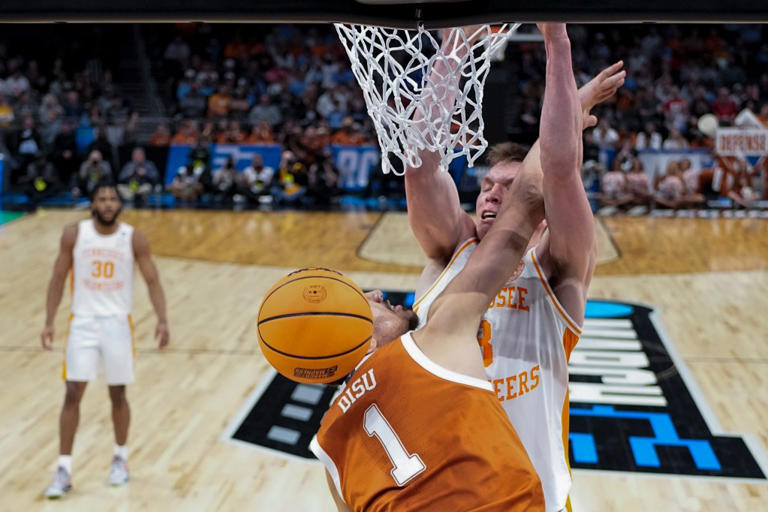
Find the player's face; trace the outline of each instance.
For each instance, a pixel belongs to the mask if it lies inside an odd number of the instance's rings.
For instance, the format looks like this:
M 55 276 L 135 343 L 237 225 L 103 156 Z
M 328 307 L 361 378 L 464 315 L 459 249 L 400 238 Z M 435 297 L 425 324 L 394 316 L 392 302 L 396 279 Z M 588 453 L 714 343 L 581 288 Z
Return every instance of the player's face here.
M 121 210 L 121 202 L 116 190 L 111 187 L 103 187 L 98 190 L 92 202 L 91 206 L 92 214 L 96 219 L 100 223 L 107 226 L 111 226 L 116 222 Z
M 490 229 L 500 209 L 503 198 L 520 169 L 521 162 L 506 162 L 500 163 L 492 167 L 481 182 L 481 189 L 476 202 L 477 226 L 477 235 L 481 240 Z
M 417 326 L 418 322 L 417 315 L 412 310 L 404 308 L 400 305 L 393 305 L 387 300 L 383 299 L 383 293 L 379 290 L 366 293 L 373 314 L 374 332 L 373 336 L 377 346 L 379 347 L 396 339 L 403 334 Z

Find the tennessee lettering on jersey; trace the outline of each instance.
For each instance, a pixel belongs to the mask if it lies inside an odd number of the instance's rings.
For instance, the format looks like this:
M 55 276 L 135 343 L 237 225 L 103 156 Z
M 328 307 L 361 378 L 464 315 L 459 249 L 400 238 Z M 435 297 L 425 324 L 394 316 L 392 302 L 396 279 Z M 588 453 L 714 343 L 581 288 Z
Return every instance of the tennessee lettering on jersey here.
M 528 291 L 526 288 L 513 286 L 509 286 L 501 289 L 496 298 L 492 301 L 488 307 L 488 309 L 501 308 L 513 309 L 526 312 L 530 311 L 529 305 L 525 302 Z
M 109 235 L 98 234 L 92 219 L 79 222 L 77 237 L 73 251 L 72 312 L 78 316 L 96 316 L 127 315 L 131 312 L 134 257 L 132 243 L 133 228 L 129 224 L 120 223 L 116 231 Z
M 523 371 L 518 374 L 509 376 L 505 378 L 491 379 L 492 384 L 498 400 L 502 402 L 506 400 L 512 400 L 527 393 L 531 392 L 538 388 L 540 381 L 540 365 L 535 365 L 528 371 Z
M 581 333 L 580 329 L 566 313 L 557 300 L 537 262 L 535 248 L 527 252 L 515 272 L 489 305 L 479 327 L 477 339 L 487 376 L 496 397 L 518 434 L 541 480 L 546 500 L 546 511 L 559 511 L 565 507 L 571 483 L 567 458 L 568 386 L 567 360 Z M 424 295 L 415 302 L 414 307 L 421 325 L 425 324 L 432 303 L 465 266 L 478 242 L 472 239 L 459 246 L 448 265 Z

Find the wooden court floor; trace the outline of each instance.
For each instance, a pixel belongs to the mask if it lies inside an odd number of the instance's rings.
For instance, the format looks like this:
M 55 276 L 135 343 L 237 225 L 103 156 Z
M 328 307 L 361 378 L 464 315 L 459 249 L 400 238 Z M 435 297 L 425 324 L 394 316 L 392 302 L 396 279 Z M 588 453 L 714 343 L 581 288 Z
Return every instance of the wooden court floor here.
M 118 510 L 203 510 L 334 511 L 326 490 L 323 472 L 318 464 L 286 459 L 219 440 L 223 431 L 268 368 L 257 348 L 253 324 L 261 296 L 276 279 L 298 266 L 321 265 L 343 270 L 365 287 L 412 290 L 422 260 L 403 214 L 341 213 L 166 211 L 127 211 L 123 218 L 148 234 L 167 296 L 172 339 L 169 349 L 158 351 L 151 337 L 155 322 L 144 285 L 138 277 L 133 314 L 137 331 L 137 382 L 128 389 L 133 416 L 129 445 L 132 483 L 115 490 L 105 484 L 111 456 L 112 436 L 107 395 L 103 383 L 91 383 L 84 400 L 74 455 L 74 492 L 62 502 L 44 502 L 42 492 L 49 482 L 57 453 L 57 419 L 64 392 L 60 379 L 65 319 L 70 305 L 66 296 L 57 318 L 54 352 L 42 352 L 37 338 L 44 319 L 45 291 L 63 225 L 85 217 L 83 212 L 48 209 L 0 226 L 0 457 L 0 510 Z M 757 219 L 716 219 L 605 218 L 599 222 L 600 260 L 589 295 L 595 298 L 615 298 L 652 304 L 661 310 L 661 321 L 724 430 L 753 436 L 764 452 L 768 444 L 768 222 Z M 768 484 L 705 479 L 643 476 L 575 471 L 573 497 L 578 511 L 678 511 L 765 510 L 768 505 Z

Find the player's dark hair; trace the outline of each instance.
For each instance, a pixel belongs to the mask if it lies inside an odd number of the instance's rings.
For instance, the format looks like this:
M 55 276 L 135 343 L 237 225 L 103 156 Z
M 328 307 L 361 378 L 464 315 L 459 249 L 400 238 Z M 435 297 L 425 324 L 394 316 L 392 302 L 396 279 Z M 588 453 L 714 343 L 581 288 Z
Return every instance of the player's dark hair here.
M 91 191 L 89 198 L 92 203 L 99 190 L 105 188 L 112 188 L 119 197 L 120 197 L 118 192 L 116 183 L 110 179 L 103 179 L 98 181 Z
M 503 142 L 505 143 L 494 144 L 489 150 L 487 160 L 489 165 L 492 167 L 500 163 L 507 163 L 522 162 L 525 158 L 530 148 L 526 146 L 512 142 Z

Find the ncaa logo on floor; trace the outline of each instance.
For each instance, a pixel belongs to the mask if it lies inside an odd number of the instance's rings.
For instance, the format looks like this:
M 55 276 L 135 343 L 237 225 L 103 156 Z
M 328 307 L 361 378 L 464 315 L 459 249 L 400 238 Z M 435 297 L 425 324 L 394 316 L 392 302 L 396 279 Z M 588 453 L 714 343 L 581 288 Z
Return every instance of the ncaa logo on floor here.
M 570 359 L 570 460 L 572 468 L 630 472 L 765 480 L 767 474 L 765 458 L 756 441 L 748 436 L 731 435 L 723 432 L 671 343 L 667 341 L 659 323 L 657 312 L 651 307 L 634 303 L 611 301 L 589 301 L 582 337 Z M 271 371 L 254 391 L 223 434 L 222 439 L 269 449 L 279 454 L 307 459 L 314 458 L 308 447 L 335 392 L 333 387 L 295 383 Z M 386 292 L 385 297 L 409 307 L 413 302 L 413 293 Z

